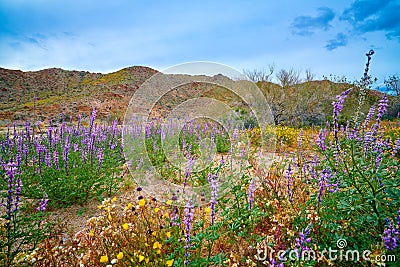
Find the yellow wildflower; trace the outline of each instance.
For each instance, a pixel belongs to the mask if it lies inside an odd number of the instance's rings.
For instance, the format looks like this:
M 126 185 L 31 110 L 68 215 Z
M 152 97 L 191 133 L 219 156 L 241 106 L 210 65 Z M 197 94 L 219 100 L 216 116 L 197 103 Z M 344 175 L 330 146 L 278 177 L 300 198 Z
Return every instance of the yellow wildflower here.
M 169 214 L 167 213 L 166 212 L 163 216 L 163 218 L 169 218 Z
M 145 257 L 141 255 L 139 255 L 139 262 L 142 262 L 143 261 Z
M 157 213 L 160 209 L 159 208 L 156 208 L 153 210 Z
M 157 232 L 155 231 L 151 233 L 153 234 L 151 235 L 156 236 L 157 234 Z
M 167 266 L 170 267 L 173 265 L 174 259 L 170 259 L 172 260 L 167 260 L 166 263 Z
M 94 230 L 92 230 L 89 232 L 89 236 L 93 237 L 94 235 Z
M 162 248 L 162 244 L 160 244 L 157 240 L 153 245 L 153 249 L 158 249 L 156 248 L 161 249 Z
M 166 204 L 171 205 L 172 204 L 172 200 L 168 200 L 166 203 Z
M 140 207 L 144 207 L 146 202 L 145 201 L 143 198 L 139 200 L 139 205 Z
M 131 209 L 132 205 L 132 203 L 128 203 L 124 210 L 124 211 L 128 211 L 126 210 Z
M 111 222 L 112 218 L 111 214 L 108 214 L 108 220 L 110 220 Z
M 171 233 L 169 232 L 166 233 L 167 238 L 170 238 L 171 237 Z
M 124 223 L 122 226 L 124 230 L 128 230 L 129 226 L 128 223 Z
M 208 216 L 211 212 L 211 209 L 212 208 L 209 207 L 205 208 L 205 211 Z
M 113 197 L 112 201 L 115 202 L 116 202 L 117 198 L 115 197 Z
M 102 257 L 101 255 L 100 262 L 103 263 L 107 263 L 108 261 L 108 256 L 107 255 L 103 255 Z
M 119 252 L 117 255 L 117 259 L 120 260 L 122 259 L 124 255 L 123 256 L 123 252 Z

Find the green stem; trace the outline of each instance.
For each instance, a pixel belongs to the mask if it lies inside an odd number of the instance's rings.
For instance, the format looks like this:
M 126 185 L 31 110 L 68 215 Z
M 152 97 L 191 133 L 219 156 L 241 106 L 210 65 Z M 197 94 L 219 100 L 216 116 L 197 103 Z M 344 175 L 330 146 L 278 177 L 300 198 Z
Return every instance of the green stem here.
M 377 207 L 376 196 L 377 191 L 371 182 L 364 174 L 359 167 L 355 159 L 354 152 L 354 145 L 355 144 L 351 143 L 351 151 L 352 165 L 355 166 L 355 167 L 357 171 L 360 175 L 367 183 L 372 192 L 373 198 L 370 205 L 372 208 L 377 217 L 378 221 L 378 226 L 380 231 L 383 230 L 383 223 Z M 362 194 L 364 201 L 365 199 L 365 198 Z

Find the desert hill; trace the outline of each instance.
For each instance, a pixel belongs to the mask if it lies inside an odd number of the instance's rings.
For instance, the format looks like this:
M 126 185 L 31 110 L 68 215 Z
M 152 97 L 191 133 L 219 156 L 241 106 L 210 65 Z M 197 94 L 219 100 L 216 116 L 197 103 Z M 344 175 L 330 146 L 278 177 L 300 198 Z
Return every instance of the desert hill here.
M 141 66 L 134 66 L 111 73 L 106 74 L 81 71 L 69 71 L 57 68 L 25 72 L 0 68 L 0 126 L 11 125 L 14 120 L 20 123 L 26 120 L 36 120 L 47 121 L 50 117 L 56 122 L 64 119 L 69 120 L 70 116 L 75 120 L 79 113 L 84 118 L 89 117 L 93 107 L 98 110 L 98 118 L 106 120 L 116 120 L 122 121 L 128 103 L 141 84 L 157 72 L 153 69 Z M 320 124 L 331 117 L 332 111 L 331 103 L 337 95 L 352 85 L 345 83 L 337 83 L 326 80 L 321 81 L 311 81 L 284 88 L 277 84 L 269 82 L 258 82 L 257 86 L 261 89 L 271 107 L 277 123 L 296 125 L 303 125 Z M 217 87 L 210 89 L 210 85 L 199 84 L 194 82 L 170 92 L 158 104 L 156 114 L 162 114 L 189 98 L 203 95 L 232 103 L 240 110 L 245 110 L 244 104 L 233 94 L 225 89 Z M 359 88 L 354 88 L 346 101 L 344 113 L 348 118 L 358 104 Z M 365 114 L 369 107 L 381 97 L 383 93 L 368 89 L 365 104 L 362 110 Z M 221 75 L 211 77 L 216 81 L 229 79 Z M 34 95 L 37 97 L 35 110 L 34 107 Z

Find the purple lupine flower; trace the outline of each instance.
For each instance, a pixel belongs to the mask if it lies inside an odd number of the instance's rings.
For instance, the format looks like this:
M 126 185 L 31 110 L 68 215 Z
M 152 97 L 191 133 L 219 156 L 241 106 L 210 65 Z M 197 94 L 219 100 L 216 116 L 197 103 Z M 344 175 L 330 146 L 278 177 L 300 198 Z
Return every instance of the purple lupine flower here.
M 48 168 L 52 167 L 51 166 L 51 155 L 49 151 L 50 150 L 46 150 L 45 157 L 45 163 Z
M 11 143 L 9 136 L 10 128 L 8 125 L 8 129 L 6 135 L 6 147 L 9 151 L 10 147 Z M 8 154 L 10 152 L 8 151 L 7 151 Z
M 182 157 L 185 157 L 186 146 L 186 142 L 184 138 L 182 138 Z
M 40 200 L 39 205 L 36 209 L 37 211 L 41 212 L 45 211 L 49 200 L 47 195 L 45 192 L 44 195 L 42 199 Z
M 8 178 L 7 205 L 6 203 L 7 214 L 7 218 L 10 219 L 11 217 L 11 213 L 15 212 L 18 210 L 22 185 L 22 182 L 19 176 L 17 179 L 16 176 L 18 172 L 17 164 L 11 161 L 5 165 L 4 168 L 6 171 Z
M 277 263 L 272 257 L 269 261 L 270 264 L 269 267 L 284 267 L 284 263 L 283 262 Z
M 344 101 L 345 99 L 348 95 L 351 89 L 347 89 L 346 91 L 342 92 L 342 94 L 336 96 L 337 100 L 336 102 L 332 102 L 332 103 L 334 110 L 333 109 L 334 117 L 337 118 L 339 116 L 343 109 Z
M 82 117 L 80 113 L 78 116 L 77 126 L 75 135 L 78 135 L 80 131 L 81 127 L 81 119 Z
M 90 128 L 89 133 L 92 133 L 93 125 L 94 125 L 94 121 L 96 117 L 97 112 L 96 108 L 93 108 L 93 109 L 90 119 Z
M 287 197 L 288 195 L 289 202 L 293 204 L 293 194 L 292 190 L 293 182 L 292 176 L 293 172 L 290 165 L 289 164 L 288 168 L 285 173 L 284 176 L 286 178 L 287 182 Z
M 371 120 L 375 112 L 375 104 L 370 107 L 372 108 L 370 108 L 365 120 L 363 126 L 364 124 L 364 128 L 366 127 Z
M 43 153 L 41 153 L 46 151 L 46 150 L 45 146 L 42 145 L 37 143 L 37 140 L 35 140 L 36 151 L 38 156 L 38 160 L 39 172 L 41 172 L 41 168 L 42 156 Z
M 391 144 L 390 139 L 391 139 L 389 135 L 387 138 L 383 143 L 383 147 L 387 150 L 389 150 L 391 148 Z
M 385 246 L 387 250 L 392 251 L 397 248 L 399 240 L 400 240 L 400 230 L 396 228 L 390 221 L 389 219 L 384 219 L 386 220 L 386 224 L 382 238 L 384 245 Z M 397 227 L 398 228 L 398 224 Z
M 318 197 L 318 203 L 319 205 L 322 201 L 322 196 L 324 192 L 326 187 L 327 187 L 328 179 L 329 178 L 331 173 L 328 171 L 324 169 L 320 174 L 318 181 L 319 188 Z
M 97 155 L 98 163 L 98 171 L 99 171 L 101 166 L 104 161 L 104 152 L 102 148 L 99 148 L 98 151 Z
M 375 168 L 378 169 L 381 164 L 382 157 L 380 152 L 379 154 L 378 152 L 378 154 L 375 161 Z
M 192 144 L 190 143 L 187 147 L 187 152 L 186 156 L 189 160 L 191 158 Z
M 94 159 L 93 155 L 95 146 L 96 135 L 97 136 L 96 132 L 96 128 L 95 127 L 91 134 L 91 137 L 89 143 L 89 153 L 91 166 L 93 166 L 93 157 Z
M 337 101 L 332 102 L 333 108 L 334 128 L 334 134 L 336 145 L 336 150 L 340 150 L 339 138 L 338 135 L 339 131 L 339 127 L 338 118 L 343 109 L 344 103 L 345 98 L 347 97 L 351 89 L 347 89 L 346 91 L 342 92 L 342 94 L 337 96 L 336 95 Z
M 326 128 L 325 127 L 324 131 L 320 130 L 317 138 L 315 141 L 318 146 L 319 146 L 322 151 L 325 151 L 326 149 L 325 140 L 327 136 Z
M 358 136 L 358 129 L 356 125 L 351 131 L 351 134 L 349 135 L 349 139 L 356 139 L 354 140 L 359 141 L 363 140 Z
M 210 211 L 211 219 L 211 224 L 213 225 L 215 221 L 215 206 L 217 205 L 218 193 L 218 180 L 217 175 L 215 175 L 209 174 L 208 180 L 210 184 L 211 192 L 210 207 L 211 213 Z
M 65 144 L 63 148 L 63 152 L 64 166 L 66 174 L 68 175 L 68 159 L 70 144 L 70 137 L 68 134 L 65 140 Z
M 49 128 L 48 126 L 47 135 L 50 149 L 52 147 L 52 143 L 53 137 L 52 139 L 53 128 L 51 124 L 50 124 Z
M 346 122 L 345 131 L 347 139 L 352 139 L 352 134 L 350 124 L 351 123 L 347 120 Z
M 13 135 L 15 139 L 17 136 L 16 123 L 14 120 L 13 125 Z
M 151 134 L 151 126 L 150 125 L 146 125 L 145 128 L 146 138 L 150 138 Z
M 191 232 L 191 221 L 193 220 L 194 214 L 193 210 L 194 206 L 192 204 L 190 200 L 189 200 L 186 205 L 184 210 L 184 214 L 185 213 L 183 222 L 185 227 L 184 231 L 185 239 L 185 248 L 184 246 L 185 251 L 184 258 L 185 258 L 184 265 L 187 266 L 190 264 L 189 257 L 190 255 L 189 250 L 191 247 L 190 239 L 191 235 L 190 230 Z
M 222 167 L 225 163 L 224 157 L 222 155 L 220 162 L 220 166 Z
M 153 153 L 156 154 L 157 152 L 157 140 L 155 139 L 153 143 Z
M 121 139 L 120 146 L 119 154 L 122 158 L 123 155 L 124 147 L 124 142 L 123 135 Z
M 14 208 L 14 212 L 18 211 L 19 205 L 20 200 L 21 190 L 23 186 L 22 181 L 19 175 L 17 179 L 16 178 L 15 189 L 15 195 Z
M 295 248 L 297 258 L 299 259 L 303 251 L 307 251 L 311 249 L 308 246 L 307 248 L 307 244 L 311 243 L 311 238 L 309 237 L 311 228 L 311 224 L 307 226 L 305 230 L 299 233 L 299 238 L 296 238 L 296 250 Z
M 318 178 L 318 174 L 317 169 L 319 163 L 319 159 L 317 155 L 315 155 L 310 167 L 310 175 L 312 179 L 316 179 Z
M 183 183 L 183 191 L 184 191 L 187 184 L 187 181 L 189 177 L 191 174 L 192 168 L 195 161 L 194 159 L 190 158 L 189 157 L 188 163 L 185 170 L 185 175 Z
M 394 142 L 393 151 L 393 155 L 395 155 L 399 152 L 400 148 L 400 138 L 399 138 Z
M 379 100 L 378 107 L 377 122 L 379 123 L 381 121 L 382 117 L 387 110 L 388 105 L 389 101 L 386 94 L 385 94 L 381 100 Z
M 14 178 L 16 169 L 12 164 L 12 162 L 11 162 L 6 165 L 6 169 L 8 178 L 8 182 L 7 201 L 6 207 L 7 211 L 7 218 L 10 219 L 11 219 L 12 208 L 13 202 L 13 194 Z
M 213 130 L 210 135 L 210 141 L 211 139 L 210 144 L 208 158 L 209 161 L 211 161 L 213 156 L 212 153 L 215 146 L 215 134 L 214 130 Z
M 23 151 L 20 150 L 22 149 L 21 146 L 18 145 L 18 147 L 16 155 L 16 163 L 18 168 L 20 168 L 22 160 L 22 155 Z
M 26 138 L 29 143 L 30 141 L 30 123 L 28 122 L 26 122 L 25 125 Z
M 237 140 L 239 132 L 238 128 L 236 127 L 233 132 L 233 140 Z
M 254 196 L 256 188 L 255 183 L 255 179 L 252 179 L 249 185 L 248 192 L 248 196 L 249 210 L 251 210 L 253 206 L 254 200 Z
M 364 152 L 365 154 L 369 151 L 372 146 L 373 142 L 374 144 L 376 140 L 376 136 L 375 138 L 373 130 L 372 128 L 371 131 L 367 131 L 364 135 Z
M 53 153 L 53 160 L 55 164 L 57 170 L 59 170 L 59 157 L 58 152 L 56 149 Z
M 59 136 L 60 140 L 62 140 L 64 136 L 65 130 L 65 122 L 62 122 L 61 127 L 59 129 Z
M 179 211 L 177 207 L 175 206 L 172 210 L 170 215 L 171 221 L 170 219 L 170 224 L 171 228 L 173 226 L 178 226 L 179 224 Z
M 83 164 L 86 164 L 87 160 L 87 153 L 85 149 L 81 149 L 80 152 L 81 150 L 81 155 L 83 160 Z
M 25 143 L 24 145 L 23 143 L 23 150 L 25 153 L 25 162 L 26 166 L 28 164 L 29 156 L 29 144 Z

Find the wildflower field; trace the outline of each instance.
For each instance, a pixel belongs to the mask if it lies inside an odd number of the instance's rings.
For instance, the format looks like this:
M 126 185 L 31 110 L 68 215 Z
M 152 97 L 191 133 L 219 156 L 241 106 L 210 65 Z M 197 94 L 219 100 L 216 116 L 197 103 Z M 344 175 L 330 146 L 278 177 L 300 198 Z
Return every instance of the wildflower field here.
M 332 105 L 332 119 L 321 127 L 296 128 L 280 125 L 265 128 L 256 126 L 248 127 L 233 124 L 233 133 L 229 132 L 217 123 L 207 120 L 193 120 L 181 129 L 171 122 L 158 118 L 144 124 L 139 121 L 122 127 L 115 122 L 106 124 L 96 120 L 96 109 L 88 122 L 70 119 L 55 126 L 51 120 L 46 124 L 26 122 L 23 126 L 11 125 L 6 133 L 0 136 L 1 191 L 0 222 L 0 266 L 399 266 L 400 258 L 400 120 L 382 120 L 390 101 L 386 95 L 363 116 L 357 113 L 352 120 L 343 121 L 341 114 L 350 89 L 339 94 Z M 68 234 L 64 227 L 49 219 L 48 213 L 75 205 L 82 205 L 99 200 L 97 215 L 89 219 L 78 232 Z M 257 164 L 264 155 L 261 150 L 265 138 L 275 145 L 271 161 L 267 165 Z M 177 154 L 168 154 L 165 147 L 167 134 L 175 131 L 177 139 L 170 142 L 179 148 Z M 148 176 L 150 169 L 157 172 L 160 179 L 176 186 L 175 191 L 165 190 L 162 183 Z M 199 197 L 188 199 L 183 197 L 192 190 L 197 192 Z M 123 194 L 129 193 L 134 201 L 124 199 Z M 198 168 L 197 162 L 206 162 L 203 168 Z M 179 167 L 175 162 L 185 162 Z

